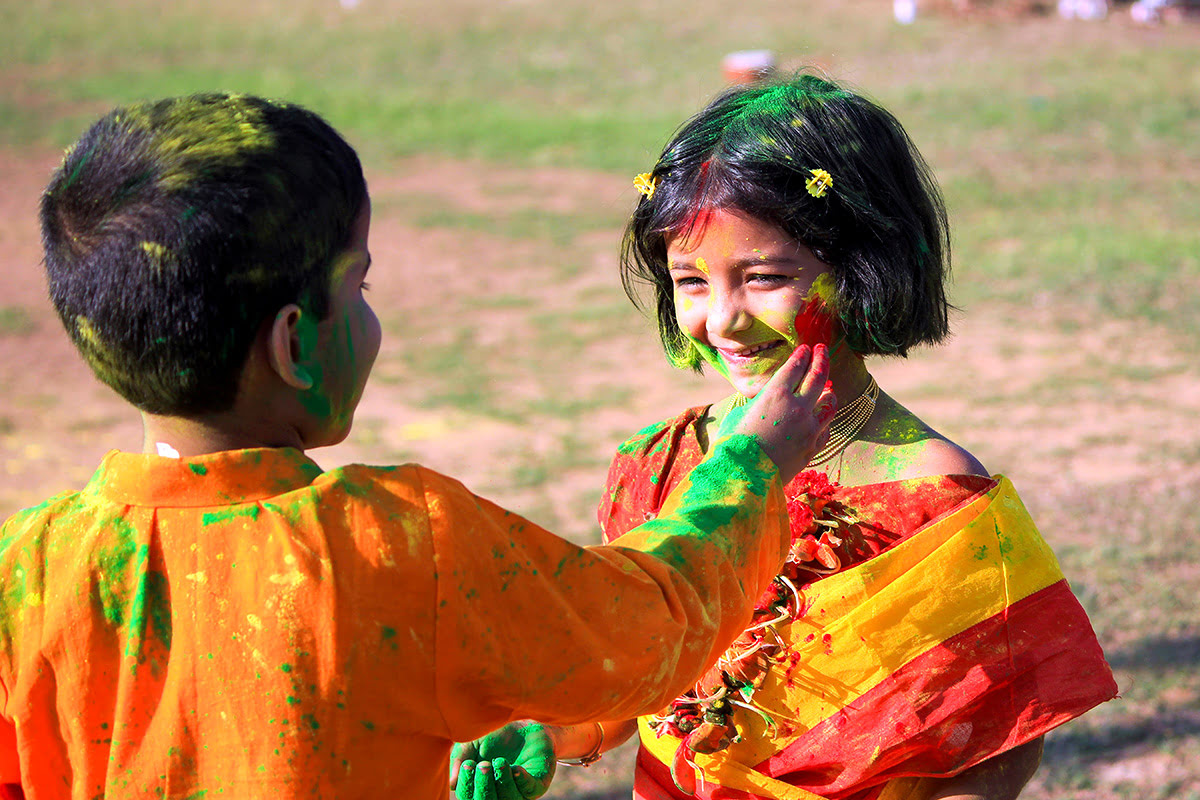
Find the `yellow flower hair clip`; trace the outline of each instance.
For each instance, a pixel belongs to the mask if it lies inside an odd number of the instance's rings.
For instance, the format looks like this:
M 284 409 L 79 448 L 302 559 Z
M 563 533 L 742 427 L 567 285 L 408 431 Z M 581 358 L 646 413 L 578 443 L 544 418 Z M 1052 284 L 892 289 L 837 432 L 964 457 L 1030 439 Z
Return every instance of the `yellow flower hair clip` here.
M 660 181 L 660 177 L 654 177 L 649 172 L 639 174 L 635 177 L 633 182 L 635 189 L 647 199 L 652 198 Z
M 812 176 L 806 183 L 806 189 L 811 196 L 819 198 L 824 196 L 833 184 L 833 178 L 826 170 L 817 168 L 810 170 Z

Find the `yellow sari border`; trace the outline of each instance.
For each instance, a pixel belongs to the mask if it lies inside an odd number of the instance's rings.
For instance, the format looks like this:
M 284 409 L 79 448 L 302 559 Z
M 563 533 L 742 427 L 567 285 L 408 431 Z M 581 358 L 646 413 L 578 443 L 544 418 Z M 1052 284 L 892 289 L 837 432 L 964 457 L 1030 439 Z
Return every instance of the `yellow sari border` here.
M 705 780 L 767 798 L 810 800 L 817 795 L 776 781 L 752 769 L 870 691 L 910 661 L 960 633 L 1003 612 L 1008 606 L 1063 579 L 1058 562 L 1038 531 L 1010 481 L 1001 476 L 995 488 L 868 561 L 805 587 L 805 615 L 779 630 L 792 651 L 792 668 L 775 667 L 754 697 L 755 704 L 772 717 L 776 727 L 773 736 L 763 718 L 739 710 L 737 720 L 742 740 L 714 755 L 697 754 L 695 762 Z M 642 744 L 654 758 L 671 765 L 681 740 L 669 735 L 657 736 L 644 718 L 639 722 Z

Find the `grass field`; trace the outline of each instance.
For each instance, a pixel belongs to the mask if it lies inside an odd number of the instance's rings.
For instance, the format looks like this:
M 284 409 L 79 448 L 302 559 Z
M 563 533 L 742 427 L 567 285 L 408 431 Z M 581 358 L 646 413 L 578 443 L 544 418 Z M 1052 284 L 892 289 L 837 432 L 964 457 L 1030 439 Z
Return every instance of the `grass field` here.
M 905 124 L 943 182 L 954 222 L 958 335 L 951 346 L 872 366 L 886 389 L 1017 483 L 1087 607 L 1118 676 L 1122 697 L 1049 736 L 1044 766 L 1024 796 L 1041 800 L 1200 800 L 1200 559 L 1195 556 L 1200 495 L 1200 313 L 1200 25 L 1135 28 L 1122 13 L 1095 24 L 1036 17 L 926 15 L 907 28 L 893 24 L 887 2 L 857 0 L 722 3 L 553 0 L 364 0 L 352 12 L 330 2 L 3 0 L 0 4 L 0 353 L 5 395 L 0 410 L 0 515 L 85 479 L 104 449 L 137 446 L 136 420 L 69 354 L 40 284 L 34 204 L 57 153 L 94 117 L 120 101 L 215 88 L 283 96 L 327 115 L 363 153 L 375 205 L 375 304 L 385 325 L 386 343 L 351 440 L 319 460 L 421 461 L 464 477 L 470 486 L 584 542 L 595 540 L 592 512 L 612 447 L 644 423 L 718 396 L 720 384 L 671 372 L 656 350 L 651 326 L 628 305 L 615 276 L 615 247 L 634 194 L 628 178 L 650 167 L 669 132 L 721 87 L 720 58 L 732 49 L 771 48 L 787 67 L 814 64 L 884 102 Z M 595 769 L 565 773 L 549 796 L 597 800 L 627 796 L 631 754 L 627 748 Z

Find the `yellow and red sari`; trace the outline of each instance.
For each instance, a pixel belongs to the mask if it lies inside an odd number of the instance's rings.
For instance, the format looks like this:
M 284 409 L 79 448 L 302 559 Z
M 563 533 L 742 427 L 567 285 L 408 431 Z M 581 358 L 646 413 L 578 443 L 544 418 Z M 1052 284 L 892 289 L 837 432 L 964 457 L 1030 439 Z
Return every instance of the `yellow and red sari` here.
M 740 684 L 715 667 L 688 700 L 727 686 L 738 740 L 693 752 L 669 713 L 639 721 L 641 740 L 635 779 L 634 798 L 778 798 L 782 800 L 913 800 L 923 796 L 920 778 L 952 775 L 1035 738 L 1116 695 L 1116 686 L 1086 615 L 1010 483 L 1005 477 L 936 476 L 860 487 L 833 487 L 832 502 L 852 520 L 832 541 L 836 557 L 797 582 L 795 613 L 771 628 L 761 673 Z M 702 454 L 696 430 L 707 409 L 699 408 L 645 430 L 622 446 L 612 465 L 599 519 L 609 540 L 657 512 L 658 504 Z

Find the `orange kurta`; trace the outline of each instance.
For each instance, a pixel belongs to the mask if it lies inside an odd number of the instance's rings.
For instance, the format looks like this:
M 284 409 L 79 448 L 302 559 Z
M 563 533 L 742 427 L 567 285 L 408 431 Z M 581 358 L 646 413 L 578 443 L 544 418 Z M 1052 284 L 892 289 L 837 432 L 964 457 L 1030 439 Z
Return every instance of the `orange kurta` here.
M 580 548 L 474 495 L 457 482 L 422 467 L 321 469 L 299 451 L 266 449 L 220 453 L 184 460 L 110 452 L 87 487 L 16 514 L 0 531 L 0 784 L 20 779 L 29 798 L 141 797 L 446 797 L 450 742 L 471 739 L 511 719 L 529 716 L 567 723 L 612 713 L 634 715 L 659 707 L 707 667 L 748 621 L 752 602 L 777 572 L 788 545 L 778 473 L 755 444 L 742 438 L 702 465 L 660 518 L 608 547 Z M 744 542 L 740 535 L 754 528 L 762 534 Z

